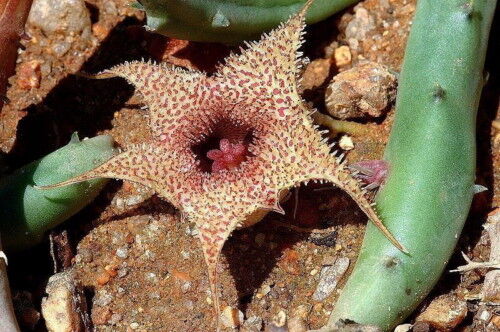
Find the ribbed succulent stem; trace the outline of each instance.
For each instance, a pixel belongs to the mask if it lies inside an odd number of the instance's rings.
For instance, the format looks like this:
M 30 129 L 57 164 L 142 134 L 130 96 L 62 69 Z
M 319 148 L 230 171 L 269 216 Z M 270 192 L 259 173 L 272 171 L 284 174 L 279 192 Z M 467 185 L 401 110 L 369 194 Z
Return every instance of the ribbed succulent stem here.
M 306 0 L 210 0 L 141 0 L 140 2 L 147 14 L 147 26 L 157 32 L 172 37 L 189 40 L 231 43 L 238 43 L 244 40 L 257 39 L 262 32 L 269 31 L 288 19 L 291 15 L 296 13 L 305 4 Z M 360 0 L 316 0 L 307 15 L 307 23 L 313 23 L 321 20 L 359 1 Z
M 431 0 L 420 0 L 408 42 L 398 90 L 395 121 L 385 155 L 390 165 L 390 171 L 385 185 L 377 197 L 377 209 L 386 226 L 410 251 L 409 255 L 403 254 L 388 242 L 372 224 L 368 225 L 362 248 L 354 270 L 342 292 L 330 317 L 329 326 L 333 326 L 339 319 L 349 319 L 364 324 L 378 325 L 384 330 L 389 330 L 408 316 L 433 288 L 452 254 L 468 213 L 474 192 L 475 162 L 475 121 L 483 80 L 483 68 L 490 27 L 496 4 L 495 0 L 443 0 L 438 2 Z

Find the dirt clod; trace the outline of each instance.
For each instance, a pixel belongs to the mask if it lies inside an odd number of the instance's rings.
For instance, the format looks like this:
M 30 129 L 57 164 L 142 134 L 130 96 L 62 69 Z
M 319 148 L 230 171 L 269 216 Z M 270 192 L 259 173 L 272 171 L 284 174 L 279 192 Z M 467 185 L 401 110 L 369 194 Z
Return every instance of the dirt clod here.
M 22 63 L 18 68 L 18 76 L 17 85 L 22 89 L 28 90 L 34 88 L 38 88 L 40 84 L 41 75 L 40 62 L 37 60 L 33 60 L 28 62 Z
M 425 311 L 416 318 L 416 321 L 427 323 L 437 329 L 445 331 L 452 331 L 456 326 L 462 322 L 467 314 L 468 310 L 466 302 L 452 296 L 441 296 L 432 301 Z
M 330 114 L 340 119 L 371 117 L 381 117 L 395 99 L 396 93 L 396 76 L 390 72 L 387 67 L 373 62 L 363 62 L 348 70 L 342 72 L 335 76 L 327 88 L 325 98 L 327 109 Z

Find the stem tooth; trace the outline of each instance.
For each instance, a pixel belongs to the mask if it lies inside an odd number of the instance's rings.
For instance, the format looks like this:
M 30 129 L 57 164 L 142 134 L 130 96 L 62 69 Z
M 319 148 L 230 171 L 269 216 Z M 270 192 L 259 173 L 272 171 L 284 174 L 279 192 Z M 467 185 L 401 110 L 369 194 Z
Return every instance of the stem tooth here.
M 440 84 L 436 84 L 433 89 L 432 95 L 435 101 L 438 102 L 443 100 L 446 96 L 446 91 Z

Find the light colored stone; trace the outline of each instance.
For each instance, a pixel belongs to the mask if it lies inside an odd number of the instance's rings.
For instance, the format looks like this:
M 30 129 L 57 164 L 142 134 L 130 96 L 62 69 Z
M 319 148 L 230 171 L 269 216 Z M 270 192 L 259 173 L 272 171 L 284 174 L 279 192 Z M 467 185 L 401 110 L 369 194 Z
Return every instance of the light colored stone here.
M 375 28 L 375 20 L 373 16 L 369 14 L 369 13 L 365 8 L 359 5 L 354 8 L 355 13 L 354 18 L 350 21 L 346 27 L 345 34 L 347 40 L 352 39 L 361 40 L 365 39 L 367 33 Z
M 78 314 L 78 305 L 76 300 L 78 296 L 73 275 L 72 270 L 68 270 L 54 275 L 49 279 L 46 289 L 48 296 L 42 299 L 41 309 L 48 332 L 78 332 L 82 330 L 81 320 Z
M 488 233 L 490 240 L 491 248 L 489 262 L 500 262 L 500 209 L 496 209 L 497 212 L 489 216 L 487 222 L 484 226 Z
M 239 326 L 243 323 L 244 317 L 243 313 L 239 310 L 235 308 L 229 307 L 231 306 L 226 306 L 222 312 L 221 315 L 221 322 L 225 327 L 230 328 L 235 328 Z
M 276 327 L 281 327 L 285 326 L 287 320 L 287 316 L 285 312 L 286 311 L 280 310 L 277 315 L 276 314 L 273 318 L 273 322 Z
M 352 139 L 349 135 L 344 135 L 340 138 L 339 143 L 339 147 L 344 150 L 347 151 L 354 149 L 354 143 Z
M 394 332 L 407 332 L 411 331 L 412 325 L 413 324 L 401 324 L 403 325 L 398 325 L 394 330 Z
M 245 321 L 241 327 L 240 332 L 260 332 L 262 328 L 263 322 L 262 317 L 253 316 L 251 317 L 250 317 Z
M 68 34 L 79 34 L 87 30 L 88 34 L 90 33 L 91 23 L 89 12 L 83 0 L 34 0 L 29 14 L 28 21 L 30 24 L 41 29 L 45 34 L 50 34 L 58 32 Z
M 116 256 L 120 257 L 118 258 L 126 259 L 128 256 L 128 247 L 126 246 L 125 246 L 118 248 L 116 251 Z
M 335 64 L 339 67 L 345 66 L 350 64 L 352 60 L 352 57 L 351 52 L 349 46 L 342 46 L 338 47 L 340 48 L 335 49 L 334 54 Z
M 488 217 L 486 225 L 485 223 L 485 228 L 488 233 L 490 240 L 490 254 L 489 261 L 494 264 L 500 264 L 500 209 L 495 209 Z M 500 304 L 500 270 L 492 270 L 487 273 L 485 277 L 482 291 L 483 295 L 483 301 L 489 303 Z
M 288 332 L 304 332 L 308 330 L 308 328 L 306 322 L 310 310 L 308 306 L 303 305 L 299 306 L 293 310 L 291 314 L 287 324 L 288 330 Z
M 312 297 L 314 301 L 322 301 L 326 299 L 333 291 L 336 287 L 338 282 L 346 272 L 349 265 L 349 259 L 345 257 L 342 257 L 337 259 L 333 265 L 329 266 L 324 266 L 321 271 L 320 275 L 320 279 L 317 287 Z
M 494 270 L 487 273 L 485 277 L 482 291 L 483 295 L 482 300 L 487 303 L 498 305 L 500 305 L 500 270 Z

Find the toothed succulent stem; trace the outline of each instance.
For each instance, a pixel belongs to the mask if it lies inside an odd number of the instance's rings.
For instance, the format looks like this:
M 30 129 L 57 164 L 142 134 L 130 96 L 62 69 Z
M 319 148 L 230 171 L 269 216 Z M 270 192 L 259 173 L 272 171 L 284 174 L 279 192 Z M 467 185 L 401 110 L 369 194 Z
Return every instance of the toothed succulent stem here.
M 306 0 L 213 0 L 209 1 L 203 0 L 141 0 L 140 2 L 147 15 L 147 26 L 156 32 L 175 38 L 199 41 L 238 43 L 244 40 L 256 39 L 265 31 L 269 31 L 288 19 L 291 15 L 296 13 L 304 4 Z M 308 23 L 313 23 L 321 20 L 359 1 L 360 0 L 316 0 L 308 13 L 307 18 Z
M 341 319 L 349 319 L 359 323 L 377 325 L 388 331 L 408 316 L 433 288 L 452 254 L 468 213 L 474 192 L 475 160 L 475 118 L 483 82 L 482 78 L 484 61 L 490 27 L 496 4 L 495 0 L 444 0 L 437 3 L 432 0 L 419 0 L 406 51 L 399 86 L 396 108 L 396 115 L 385 157 L 390 165 L 389 176 L 376 201 L 381 218 L 394 235 L 408 248 L 410 255 L 405 255 L 397 250 L 369 223 L 356 266 L 341 294 L 330 317 L 329 326 Z
M 19 169 L 12 174 L 0 180 L 0 230 L 4 246 L 8 249 L 23 249 L 39 243 L 46 231 L 54 227 L 73 215 L 95 198 L 108 180 L 100 179 L 93 180 L 55 189 L 43 190 L 35 187 L 62 181 L 75 176 L 92 168 L 109 159 L 115 153 L 111 136 L 99 136 L 91 139 L 80 141 L 75 133 L 70 142 L 65 146 L 38 160 Z

